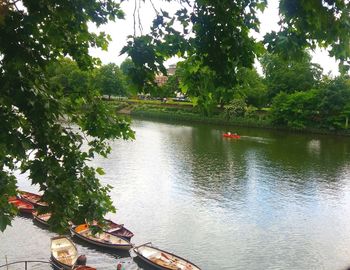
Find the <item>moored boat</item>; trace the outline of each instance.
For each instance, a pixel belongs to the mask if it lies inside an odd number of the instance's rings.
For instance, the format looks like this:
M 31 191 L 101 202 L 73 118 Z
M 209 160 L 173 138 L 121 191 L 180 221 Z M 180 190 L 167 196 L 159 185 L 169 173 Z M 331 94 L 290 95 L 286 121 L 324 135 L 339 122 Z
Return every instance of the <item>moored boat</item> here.
M 223 137 L 230 138 L 239 139 L 241 136 L 237 134 L 225 133 L 224 132 Z
M 163 250 L 154 247 L 149 244 L 145 244 L 140 246 L 132 248 L 136 255 L 141 259 L 147 263 L 159 269 L 166 270 L 200 270 L 200 268 L 194 264 L 187 260 L 178 256 Z
M 34 206 L 32 204 L 25 201 L 19 198 L 15 197 L 9 197 L 8 199 L 9 203 L 10 203 L 16 207 L 19 211 L 20 213 L 25 214 L 32 214 L 32 213 L 34 210 Z
M 89 225 L 85 224 L 80 224 L 82 225 L 74 226 L 76 225 L 71 226 L 70 230 L 72 234 L 83 240 L 96 245 L 98 246 L 115 249 L 124 250 L 128 250 L 132 248 L 132 244 L 127 240 L 123 238 L 114 235 L 110 233 L 104 231 L 100 232 L 98 232 L 94 234 Z
M 116 236 L 121 237 L 129 241 L 131 240 L 131 239 L 134 235 L 131 231 L 126 228 L 125 228 L 123 224 L 118 224 L 110 220 L 106 219 L 105 220 L 105 227 L 103 227 L 103 230 L 106 232 Z
M 42 196 L 38 194 L 33 193 L 25 191 L 20 191 L 20 198 L 32 204 L 37 207 L 40 206 L 45 207 L 49 205 L 47 203 L 42 201 Z
M 93 270 L 97 269 L 87 266 L 83 265 L 78 265 L 78 259 L 79 257 L 77 249 L 73 242 L 65 236 L 59 236 L 51 238 L 51 254 L 52 264 L 60 269 L 66 269 Z
M 37 211 L 33 211 L 33 219 L 38 222 L 46 226 L 50 225 L 48 223 L 49 218 L 50 220 L 51 214 L 51 213 L 38 214 L 38 212 Z

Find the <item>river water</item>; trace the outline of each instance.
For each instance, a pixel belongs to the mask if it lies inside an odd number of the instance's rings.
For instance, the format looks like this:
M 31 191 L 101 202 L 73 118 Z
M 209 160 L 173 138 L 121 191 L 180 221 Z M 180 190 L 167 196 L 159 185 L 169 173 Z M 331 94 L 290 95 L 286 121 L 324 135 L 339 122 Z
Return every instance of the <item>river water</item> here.
M 112 141 L 112 152 L 108 159 L 98 158 L 92 164 L 104 168 L 106 173 L 101 181 L 114 187 L 111 194 L 118 211 L 110 217 L 136 233 L 132 242 L 136 244 L 151 242 L 156 246 L 187 258 L 205 270 L 282 269 L 307 270 L 313 269 L 340 270 L 350 266 L 350 139 L 345 137 L 297 134 L 257 129 L 231 128 L 230 132 L 237 132 L 243 136 L 238 140 L 222 138 L 222 133 L 229 128 L 208 125 L 158 122 L 134 120 L 132 125 L 136 133 L 136 141 Z M 50 255 L 49 247 L 50 239 L 55 234 L 34 224 L 30 218 L 17 217 L 10 228 L 0 235 L 0 266 L 6 260 L 33 259 L 48 260 Z M 102 269 L 115 269 L 119 261 L 129 270 L 150 269 L 126 254 L 108 252 L 75 240 L 79 251 L 87 255 L 89 265 Z M 35 190 L 20 176 L 19 184 L 22 189 Z M 41 266 L 34 265 L 32 269 L 46 269 Z

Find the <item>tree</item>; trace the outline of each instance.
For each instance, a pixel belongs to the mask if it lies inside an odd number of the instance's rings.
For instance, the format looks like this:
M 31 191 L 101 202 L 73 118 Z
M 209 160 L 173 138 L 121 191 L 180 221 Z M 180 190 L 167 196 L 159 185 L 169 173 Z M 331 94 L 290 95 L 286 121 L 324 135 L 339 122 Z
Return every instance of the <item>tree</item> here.
M 261 59 L 261 62 L 265 76 L 268 89 L 268 93 L 270 100 L 280 92 L 292 93 L 298 91 L 306 91 L 316 87 L 321 78 L 322 68 L 317 64 L 312 63 L 310 55 L 305 53 L 304 55 L 296 59 L 285 59 L 279 55 L 266 53 Z
M 111 64 L 104 65 L 101 67 L 96 71 L 95 80 L 95 87 L 100 90 L 101 94 L 108 95 L 110 100 L 111 95 L 120 96 L 125 96 L 126 94 L 125 80 L 124 76 L 122 72 L 116 64 L 110 63 Z
M 314 128 L 319 128 L 331 130 L 342 130 L 348 128 L 348 120 L 350 116 L 350 81 L 348 77 L 339 76 L 340 77 L 324 82 L 322 86 L 318 89 L 313 89 L 306 92 L 296 92 L 289 94 L 282 92 L 277 95 L 273 100 L 271 114 L 273 123 L 282 126 L 286 126 L 297 129 Z
M 62 96 L 68 97 L 69 96 L 73 97 L 72 102 L 76 98 L 83 96 L 85 92 L 91 91 L 92 71 L 84 71 L 80 69 L 76 63 L 68 58 L 64 58 L 52 63 L 47 67 L 46 72 L 47 79 L 49 88 L 57 93 L 62 92 Z
M 298 56 L 302 56 L 305 49 L 314 49 L 318 46 L 329 51 L 330 56 L 333 56 L 340 61 L 340 68 L 343 72 L 349 69 L 350 51 L 349 43 L 350 39 L 349 22 L 349 16 L 350 5 L 349 1 L 341 0 L 338 1 L 332 0 L 297 1 L 291 0 L 280 0 L 279 9 L 281 19 L 279 23 L 281 27 L 279 32 L 272 32 L 265 35 L 265 42 L 268 46 L 269 50 L 288 58 Z
M 262 77 L 257 73 L 256 69 L 252 69 L 242 68 L 237 75 L 238 80 L 238 84 L 233 91 L 246 99 L 247 105 L 251 105 L 258 108 L 261 108 L 267 104 L 267 87 Z
M 164 98 L 165 97 L 173 97 L 177 94 L 176 93 L 182 92 L 181 91 L 179 84 L 179 78 L 177 74 L 173 74 L 175 75 L 168 76 L 168 79 L 165 84 L 160 87 L 160 92 L 159 96 Z
M 263 10 L 266 5 L 266 0 L 252 0 L 248 1 L 242 0 L 231 1 L 227 0 L 200 0 L 194 2 L 193 6 L 185 7 L 177 11 L 172 19 L 167 12 L 160 11 L 153 23 L 151 34 L 139 37 L 132 37 L 122 51 L 130 56 L 135 64 L 133 75 L 134 81 L 138 82 L 140 89 L 145 88 L 155 78 L 148 74 L 161 72 L 166 73 L 163 63 L 168 58 L 175 55 L 185 58 L 183 65 L 185 75 L 181 83 L 183 91 L 194 99 L 205 114 L 210 114 L 217 104 L 223 105 L 230 100 L 232 88 L 237 84 L 236 74 L 238 69 L 242 67 L 252 67 L 256 55 L 262 52 L 263 46 L 254 39 L 249 33 L 251 29 L 258 29 L 259 23 L 257 16 L 257 10 Z M 183 26 L 183 34 L 173 27 L 176 20 Z M 186 35 L 191 31 L 193 35 Z
M 223 1 L 195 0 L 192 6 L 188 1 L 182 1 L 189 5 L 183 5 L 172 18 L 166 11 L 161 10 L 157 12 L 150 34 L 143 36 L 131 37 L 121 53 L 127 53 L 136 64 L 132 71 L 134 81 L 138 84 L 140 89 L 150 84 L 154 79 L 154 74 L 161 72 L 165 73 L 164 61 L 174 55 L 180 56 L 190 63 L 185 70 L 189 73 L 193 73 L 192 63 L 200 67 L 195 70 L 207 70 L 212 73 L 210 87 L 203 91 L 194 90 L 199 106 L 204 106 L 203 111 L 207 112 L 210 107 L 214 108 L 218 104 L 222 105 L 229 101 L 232 96 L 232 90 L 238 85 L 237 76 L 238 70 L 242 68 L 251 68 L 255 57 L 261 55 L 264 51 L 263 44 L 257 41 L 249 34 L 251 30 L 259 31 L 259 21 L 256 15 L 258 11 L 262 11 L 266 6 L 266 0 L 247 0 Z M 331 55 L 341 60 L 342 71 L 346 70 L 350 56 L 350 50 L 349 46 L 350 34 L 348 27 L 350 3 L 344 1 L 324 0 L 306 1 L 280 0 L 281 27 L 279 32 L 268 33 L 264 38 L 264 42 L 269 51 L 279 55 L 286 59 L 297 58 L 303 58 L 305 49 L 314 49 L 318 46 L 328 49 Z M 182 83 L 184 92 L 192 92 L 190 85 L 196 85 L 193 81 L 187 80 Z M 172 26 L 178 21 L 183 27 L 183 32 L 179 31 Z
M 114 115 L 112 110 L 102 103 L 98 94 L 90 89 L 84 89 L 77 95 L 49 87 L 46 74 L 47 65 L 68 54 L 82 68 L 90 68 L 97 61 L 89 56 L 88 49 L 95 46 L 107 49 L 107 36 L 102 33 L 98 35 L 89 32 L 87 22 L 99 25 L 123 16 L 118 4 L 111 0 L 103 1 L 8 1 L 0 2 L 0 116 L 1 122 L 0 139 L 0 230 L 4 230 L 16 213 L 15 209 L 7 202 L 7 197 L 16 195 L 16 179 L 13 173 L 16 169 L 28 173 L 32 184 L 37 184 L 44 193 L 43 199 L 49 203 L 48 211 L 52 212 L 51 225 L 56 229 L 66 228 L 68 221 L 81 222 L 86 218 L 90 220 L 95 219 L 101 220 L 106 213 L 115 209 L 108 195 L 110 187 L 101 185 L 96 175 L 104 173 L 102 169 L 89 167 L 86 162 L 98 154 L 106 156 L 110 150 L 107 141 L 116 138 L 129 138 L 133 136 L 127 121 Z M 73 129 L 65 123 L 74 123 L 79 129 Z M 81 148 L 83 143 L 87 146 L 87 151 Z M 85 137 L 90 139 L 85 143 Z

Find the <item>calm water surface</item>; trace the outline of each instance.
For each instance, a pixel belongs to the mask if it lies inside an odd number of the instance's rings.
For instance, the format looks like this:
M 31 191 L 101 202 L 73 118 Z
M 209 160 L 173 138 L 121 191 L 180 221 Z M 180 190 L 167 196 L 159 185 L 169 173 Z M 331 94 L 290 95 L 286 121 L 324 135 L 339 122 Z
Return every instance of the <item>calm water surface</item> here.
M 102 179 L 103 183 L 114 187 L 111 195 L 118 209 L 117 214 L 110 216 L 117 221 L 124 224 L 135 233 L 133 243 L 138 244 L 151 241 L 154 245 L 182 256 L 199 265 L 204 270 L 283 269 L 308 270 L 313 269 L 340 270 L 350 266 L 350 138 L 315 135 L 304 135 L 254 129 L 236 128 L 230 130 L 243 135 L 240 140 L 223 139 L 221 135 L 227 128 L 218 126 L 194 125 L 134 120 L 133 125 L 137 139 L 133 141 L 116 141 L 112 143 L 113 151 L 108 159 L 97 158 L 93 164 L 104 168 L 106 172 Z M 26 258 L 48 260 L 50 238 L 56 234 L 37 226 L 29 219 L 17 217 L 10 228 L 0 235 L 0 264 L 4 263 L 6 254 L 9 261 Z M 122 262 L 128 270 L 150 269 L 132 259 L 129 254 L 107 253 L 102 250 L 75 240 L 79 251 L 88 256 L 88 264 L 101 269 L 116 269 L 117 262 Z M 20 187 L 29 190 L 36 190 L 21 176 Z M 45 269 L 35 265 L 32 269 Z

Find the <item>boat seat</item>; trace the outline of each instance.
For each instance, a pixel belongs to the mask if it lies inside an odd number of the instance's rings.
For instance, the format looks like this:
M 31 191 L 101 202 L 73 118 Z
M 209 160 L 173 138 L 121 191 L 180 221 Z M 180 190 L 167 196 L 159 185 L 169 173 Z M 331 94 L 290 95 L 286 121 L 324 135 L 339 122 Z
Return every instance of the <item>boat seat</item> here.
M 60 251 L 69 249 L 71 246 L 69 245 L 58 245 L 55 247 L 53 247 L 54 250 L 58 252 Z

